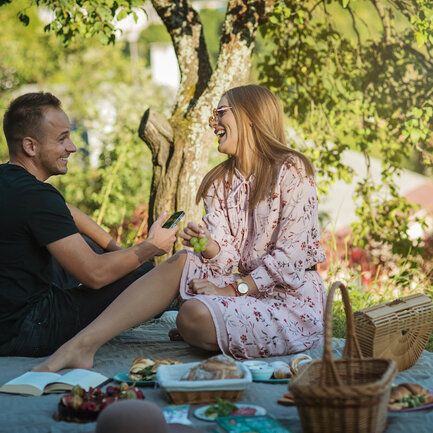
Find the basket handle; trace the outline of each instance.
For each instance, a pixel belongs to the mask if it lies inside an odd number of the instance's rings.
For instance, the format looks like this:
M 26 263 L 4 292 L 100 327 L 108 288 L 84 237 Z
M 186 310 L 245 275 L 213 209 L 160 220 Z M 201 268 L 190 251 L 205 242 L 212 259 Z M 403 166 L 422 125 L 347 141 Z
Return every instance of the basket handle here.
M 327 385 L 327 378 L 332 377 L 338 385 L 342 385 L 341 380 L 336 370 L 332 352 L 332 333 L 333 311 L 333 303 L 335 291 L 340 288 L 342 296 L 346 320 L 347 331 L 346 340 L 343 352 L 343 358 L 354 359 L 361 359 L 363 358 L 359 344 L 356 336 L 353 315 L 348 290 L 342 282 L 337 281 L 332 284 L 328 294 L 325 313 L 325 332 L 323 358 L 321 373 L 321 385 Z

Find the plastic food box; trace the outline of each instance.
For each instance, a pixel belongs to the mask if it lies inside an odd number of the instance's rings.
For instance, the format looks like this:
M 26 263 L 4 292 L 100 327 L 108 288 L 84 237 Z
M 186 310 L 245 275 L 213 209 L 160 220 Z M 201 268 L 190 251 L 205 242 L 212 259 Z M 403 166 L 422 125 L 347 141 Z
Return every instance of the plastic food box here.
M 172 403 L 177 404 L 208 404 L 215 403 L 217 397 L 232 401 L 239 401 L 243 392 L 253 380 L 249 369 L 239 362 L 236 363 L 243 374 L 243 378 L 232 379 L 210 380 L 201 380 L 191 381 L 181 380 L 188 372 L 192 368 L 200 362 L 194 362 L 192 363 L 169 365 L 162 365 L 157 369 L 156 380 L 158 385 L 166 391 Z

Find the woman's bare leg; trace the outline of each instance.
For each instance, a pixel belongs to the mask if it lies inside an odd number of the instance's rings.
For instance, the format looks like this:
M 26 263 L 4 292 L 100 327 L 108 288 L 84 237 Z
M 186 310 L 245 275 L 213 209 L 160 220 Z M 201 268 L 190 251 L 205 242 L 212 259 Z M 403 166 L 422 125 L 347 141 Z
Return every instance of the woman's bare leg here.
M 219 350 L 215 326 L 210 312 L 206 305 L 200 301 L 195 299 L 190 299 L 185 302 L 181 306 L 178 314 L 176 323 L 178 331 L 185 341 L 191 345 L 210 351 L 215 351 Z
M 186 252 L 180 252 L 159 265 L 133 283 L 122 293 L 92 322 L 85 328 L 64 344 L 44 362 L 34 367 L 32 371 L 56 371 L 66 368 L 91 368 L 93 364 L 93 359 L 96 352 L 103 344 L 123 331 L 148 320 L 160 313 L 169 306 L 178 293 L 182 273 L 186 259 Z

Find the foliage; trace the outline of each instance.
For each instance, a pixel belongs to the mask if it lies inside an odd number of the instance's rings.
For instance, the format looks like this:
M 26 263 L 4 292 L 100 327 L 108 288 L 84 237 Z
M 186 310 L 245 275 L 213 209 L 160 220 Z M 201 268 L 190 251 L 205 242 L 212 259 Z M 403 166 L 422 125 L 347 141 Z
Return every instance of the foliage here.
M 425 163 L 431 160 L 431 139 L 432 107 L 430 99 L 433 78 L 430 51 L 432 43 L 430 19 L 432 15 L 431 0 L 364 2 L 357 0 L 306 2 L 299 0 L 281 0 L 263 34 L 266 42 L 274 48 L 265 54 L 260 65 L 260 80 L 282 99 L 291 124 L 305 142 L 315 144 L 304 150 L 315 162 L 322 179 L 318 186 L 323 193 L 334 179 L 351 180 L 351 171 L 341 163 L 341 154 L 348 148 L 357 149 L 364 153 L 367 164 L 367 175 L 356 191 L 359 221 L 353 226 L 356 244 L 363 246 L 372 241 L 391 245 L 394 253 L 403 254 L 420 252 L 422 246 L 419 240 L 411 240 L 407 234 L 410 216 L 417 209 L 399 196 L 393 179 L 415 148 L 421 153 Z M 33 26 L 34 16 L 30 5 L 44 6 L 54 12 L 52 22 L 44 29 L 52 31 L 74 50 L 75 36 L 90 38 L 97 34 L 102 43 L 114 43 L 113 17 L 119 20 L 134 12 L 134 8 L 143 3 L 136 0 L 73 1 L 67 0 L 20 0 L 16 13 L 24 24 Z M 118 171 L 132 167 L 118 162 L 125 158 L 124 140 L 113 138 L 116 148 L 102 152 L 101 166 L 103 176 L 89 169 L 88 184 L 95 188 L 103 188 L 102 192 L 85 194 L 77 188 L 72 193 L 90 210 L 102 209 L 97 212 L 111 223 L 124 214 L 115 198 L 110 212 L 110 197 L 126 198 L 132 189 L 131 176 L 122 177 Z M 370 155 L 380 156 L 384 162 L 381 185 L 375 185 L 368 170 Z M 99 77 L 103 80 L 128 83 L 130 79 L 124 67 L 117 63 L 99 71 L 106 71 L 112 77 Z M 59 55 L 55 66 L 72 55 L 68 51 Z M 121 133 L 133 141 L 133 134 L 127 130 Z M 88 115 L 85 105 L 88 101 L 83 99 L 82 112 Z M 71 189 L 59 182 L 68 194 L 72 194 Z M 75 46 L 76 58 L 83 48 Z M 201 11 L 202 20 L 210 13 Z M 77 170 L 77 178 L 84 175 Z M 216 31 L 218 19 L 213 22 Z M 215 46 L 215 36 L 210 45 Z M 0 5 L 10 2 L 3 0 Z
M 215 65 L 218 57 L 220 37 L 222 25 L 224 18 L 224 12 L 219 10 L 201 9 L 199 12 L 201 20 L 203 24 L 204 31 L 206 43 L 212 65 Z
M 62 193 L 68 201 L 94 217 L 125 245 L 133 244 L 136 238 L 146 232 L 146 218 L 151 171 L 151 158 L 149 150 L 137 136 L 137 131 L 130 125 L 138 125 L 141 112 L 136 108 L 151 104 L 162 112 L 166 110 L 159 89 L 154 85 L 149 85 L 150 79 L 147 73 L 141 73 L 139 82 L 134 81 L 129 57 L 125 56 L 125 42 L 120 42 L 113 47 L 103 47 L 96 38 L 85 39 L 78 37 L 65 49 L 52 33 L 44 33 L 36 8 L 27 8 L 26 13 L 31 19 L 27 28 L 17 24 L 13 17 L 27 4 L 24 0 L 20 0 L 2 10 L 0 25 L 4 31 L 0 35 L 2 47 L 0 70 L 0 85 L 9 82 L 0 88 L 0 107 L 4 111 L 9 103 L 19 92 L 45 90 L 53 92 L 63 101 L 63 106 L 73 125 L 72 137 L 79 151 L 69 159 L 69 171 L 67 175 L 49 179 Z M 7 150 L 3 134 L 0 134 L 0 162 L 7 162 Z
M 392 257 L 390 250 L 382 245 L 370 245 L 368 251 L 363 251 L 358 248 L 352 248 L 347 241 L 330 237 L 325 244 L 328 260 L 326 264 L 319 267 L 324 280 L 330 284 L 335 281 L 342 281 L 348 289 L 353 312 L 415 293 L 422 293 L 433 298 L 433 274 L 432 270 L 433 258 L 433 246 L 428 249 L 428 254 L 424 257 L 418 257 L 418 263 L 414 264 L 409 260 L 399 257 Z M 333 307 L 333 336 L 337 338 L 346 338 L 346 321 L 343 302 L 337 293 Z M 426 350 L 433 351 L 433 333 Z M 424 239 L 427 244 L 431 245 L 433 238 Z
M 272 52 L 264 56 L 260 64 L 260 81 L 280 96 L 293 127 L 309 146 L 304 149 L 314 162 L 321 177 L 319 188 L 323 193 L 334 179 L 350 180 L 352 173 L 341 161 L 342 152 L 349 148 L 361 151 L 364 155 L 367 167 L 365 178 L 358 184 L 354 199 L 358 205 L 357 214 L 360 220 L 352 225 L 355 242 L 364 248 L 370 240 L 391 245 L 393 253 L 415 255 L 422 251 L 420 239 L 410 239 L 407 232 L 409 222 L 413 220 L 425 224 L 412 216 L 417 208 L 400 197 L 394 179 L 415 148 L 424 153 L 424 162 L 429 162 L 433 142 L 431 138 L 432 115 L 433 63 L 430 55 L 433 37 L 430 32 L 431 9 L 426 8 L 428 2 L 360 1 L 333 1 L 305 2 L 301 0 L 281 0 L 269 22 L 263 29 L 263 36 L 275 46 Z M 370 169 L 370 155 L 379 156 L 383 162 L 381 182 L 378 186 L 372 181 Z M 417 46 L 416 40 L 422 40 L 424 47 Z
M 143 208 L 143 204 L 148 202 L 150 181 L 152 170 L 152 162 L 149 150 L 138 137 L 136 129 L 131 125 L 139 125 L 140 113 L 136 107 L 152 103 L 163 111 L 162 100 L 157 87 L 148 85 L 149 79 L 144 75 L 138 88 L 133 85 L 131 76 L 125 78 L 124 82 L 118 82 L 117 78 L 121 76 L 120 71 L 116 71 L 116 65 L 107 66 L 101 69 L 95 67 L 95 82 L 91 83 L 86 93 L 85 84 L 77 86 L 73 91 L 72 108 L 80 107 L 80 112 L 75 114 L 76 118 L 81 119 L 81 128 L 85 131 L 92 131 L 94 144 L 100 142 L 100 152 L 91 164 L 91 156 L 85 152 L 70 159 L 68 175 L 55 178 L 53 182 L 64 194 L 65 198 L 93 217 L 97 222 L 110 231 L 117 240 L 126 246 L 133 244 L 139 236 L 146 232 L 147 226 L 142 221 L 147 215 L 147 207 Z M 140 222 L 133 221 L 138 208 L 144 211 Z M 123 65 L 128 69 L 128 62 L 123 59 Z M 96 53 L 89 57 L 95 59 Z M 83 144 L 82 149 L 89 148 Z
M 28 6 L 22 9 L 18 13 L 18 18 L 26 27 L 30 22 L 30 15 L 27 10 L 33 5 L 46 7 L 54 13 L 54 18 L 50 23 L 45 26 L 44 30 L 49 31 L 53 31 L 65 45 L 68 45 L 73 38 L 77 36 L 90 37 L 97 35 L 102 43 L 107 44 L 114 44 L 116 37 L 116 30 L 112 20 L 115 18 L 120 21 L 131 14 L 136 21 L 138 18 L 134 8 L 142 5 L 142 1 L 136 0 L 107 0 L 103 2 L 98 2 L 86 0 L 28 0 Z M 10 2 L 7 0 L 0 0 L 0 6 Z

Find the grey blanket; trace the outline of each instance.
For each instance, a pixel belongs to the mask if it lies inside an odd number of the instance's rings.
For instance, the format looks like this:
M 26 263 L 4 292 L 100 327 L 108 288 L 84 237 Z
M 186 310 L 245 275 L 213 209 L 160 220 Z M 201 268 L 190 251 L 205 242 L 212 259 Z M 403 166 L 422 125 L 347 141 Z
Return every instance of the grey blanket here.
M 159 358 L 165 357 L 174 358 L 184 362 L 199 361 L 209 357 L 209 353 L 192 348 L 183 342 L 170 342 L 166 334 L 173 325 L 169 320 L 161 319 L 153 321 L 134 329 L 125 332 L 105 345 L 98 351 L 95 359 L 94 370 L 110 377 L 128 370 L 133 359 L 138 356 L 154 357 Z M 92 432 L 95 428 L 95 423 L 81 424 L 54 421 L 53 416 L 60 398 L 58 394 L 33 397 L 0 393 L 0 433 L 55 433 Z M 278 419 L 293 433 L 301 433 L 302 431 L 296 408 L 278 405 L 277 401 L 287 390 L 287 384 L 253 383 L 244 391 L 241 402 L 263 406 L 270 415 Z M 389 413 L 386 433 L 414 433 L 433 432 L 433 409 L 426 409 L 417 412 L 401 413 Z M 398 374 L 394 382 L 414 382 L 422 384 L 429 389 L 433 389 L 433 353 L 424 351 L 418 363 L 410 369 Z M 41 359 L 18 357 L 2 357 L 0 361 L 0 385 L 27 371 Z M 170 404 L 165 391 L 159 388 L 143 388 L 146 399 L 155 403 L 162 408 Z M 190 419 L 195 427 L 206 433 L 214 432 L 215 423 L 197 420 L 192 413 L 199 406 L 190 406 Z M 334 357 L 339 358 L 345 340 L 334 339 L 333 343 Z M 320 359 L 322 355 L 322 348 L 306 352 L 315 359 Z M 288 360 L 290 357 L 276 357 L 271 360 Z

